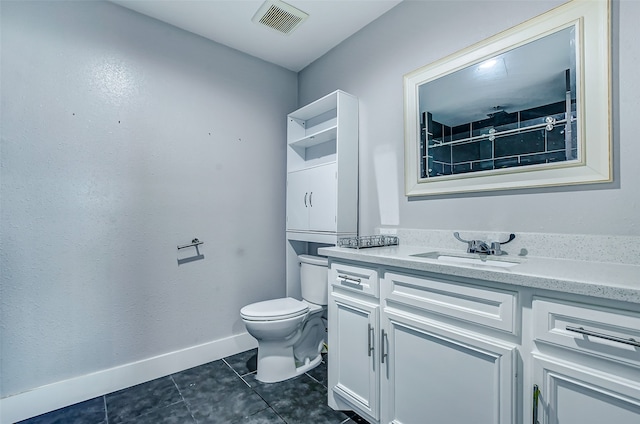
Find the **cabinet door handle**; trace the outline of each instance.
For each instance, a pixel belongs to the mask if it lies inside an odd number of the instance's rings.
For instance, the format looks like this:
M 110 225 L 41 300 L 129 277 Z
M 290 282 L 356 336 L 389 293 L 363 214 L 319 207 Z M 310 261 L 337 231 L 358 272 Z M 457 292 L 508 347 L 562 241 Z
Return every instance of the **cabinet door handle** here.
M 352 277 L 345 275 L 338 275 L 339 278 L 343 280 L 348 281 L 354 282 L 358 284 L 361 284 L 361 279 L 359 278 Z
M 534 384 L 533 389 L 533 417 L 532 424 L 539 424 L 538 417 L 538 404 L 540 393 L 540 392 L 539 388 L 537 384 Z
M 372 334 L 374 333 L 374 329 L 371 324 L 368 324 L 368 356 L 370 357 L 372 356 L 372 352 L 374 349 L 373 345 L 372 344 Z
M 583 327 L 578 327 L 566 326 L 566 330 L 589 336 L 591 336 L 629 345 L 636 347 L 640 347 L 640 342 L 632 338 L 626 339 L 619 337 L 606 334 L 584 329 Z
M 385 351 L 385 340 L 387 336 L 383 328 L 381 331 L 381 363 L 384 364 L 385 362 L 385 357 L 388 357 L 388 355 Z
M 311 208 L 312 206 L 312 198 L 313 192 L 310 192 L 309 197 L 309 204 Z
M 304 200 L 304 204 L 306 208 L 307 206 L 307 200 L 308 192 L 305 192 Z

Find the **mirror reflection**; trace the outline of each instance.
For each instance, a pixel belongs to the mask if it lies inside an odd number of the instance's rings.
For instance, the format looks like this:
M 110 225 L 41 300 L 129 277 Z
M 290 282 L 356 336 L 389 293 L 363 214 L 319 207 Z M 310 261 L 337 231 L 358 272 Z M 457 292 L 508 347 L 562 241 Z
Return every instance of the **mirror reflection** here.
M 506 168 L 529 166 L 545 167 L 561 162 L 580 161 L 582 153 L 578 136 L 577 113 L 580 96 L 576 89 L 580 84 L 577 71 L 575 27 L 571 26 L 472 65 L 419 85 L 417 93 L 420 119 L 419 179 L 428 179 L 451 175 L 478 172 L 489 172 Z

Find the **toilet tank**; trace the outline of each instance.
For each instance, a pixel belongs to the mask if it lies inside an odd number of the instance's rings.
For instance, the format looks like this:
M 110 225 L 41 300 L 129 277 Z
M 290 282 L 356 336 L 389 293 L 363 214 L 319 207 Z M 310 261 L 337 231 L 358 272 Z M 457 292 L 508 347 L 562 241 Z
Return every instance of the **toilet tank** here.
M 298 258 L 301 264 L 300 272 L 301 288 L 302 298 L 307 301 L 319 305 L 327 305 L 328 299 L 328 258 L 308 255 L 299 255 Z

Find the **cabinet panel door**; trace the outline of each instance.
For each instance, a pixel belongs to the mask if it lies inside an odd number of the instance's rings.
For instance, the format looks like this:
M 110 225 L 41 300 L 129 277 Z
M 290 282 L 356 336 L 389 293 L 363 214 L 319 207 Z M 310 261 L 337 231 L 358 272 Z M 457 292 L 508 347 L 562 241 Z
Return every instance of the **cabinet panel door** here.
M 604 423 L 621 424 L 640 424 L 640 384 L 636 381 L 629 380 L 596 370 L 562 362 L 556 359 L 540 355 L 534 355 L 534 379 L 540 389 L 537 406 L 538 410 L 538 420 L 540 424 L 600 424 Z
M 337 203 L 336 198 L 336 167 L 334 163 L 313 168 L 307 170 L 309 179 L 309 195 L 308 199 L 309 207 L 309 229 L 312 231 L 325 231 L 336 232 L 336 207 Z
M 452 327 L 440 326 L 434 322 L 413 319 L 401 314 L 392 313 L 385 309 L 381 316 L 385 334 L 381 342 L 385 361 L 381 370 L 382 375 L 381 422 L 388 423 L 422 424 L 467 423 L 513 424 L 515 415 L 515 366 L 516 346 L 460 331 Z
M 309 188 L 308 178 L 306 171 L 288 172 L 287 179 L 286 204 L 287 222 L 287 230 L 308 230 L 309 210 L 308 204 Z
M 376 342 L 375 338 L 378 327 L 378 305 L 357 300 L 332 292 L 329 301 L 329 389 L 336 395 L 350 403 L 356 411 L 377 419 L 378 415 L 378 404 L 379 388 L 376 358 Z

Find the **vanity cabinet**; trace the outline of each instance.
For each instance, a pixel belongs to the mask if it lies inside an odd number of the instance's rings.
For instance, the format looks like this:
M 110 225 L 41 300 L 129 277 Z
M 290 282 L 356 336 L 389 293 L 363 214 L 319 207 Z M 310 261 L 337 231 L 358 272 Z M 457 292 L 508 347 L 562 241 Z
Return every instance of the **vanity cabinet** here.
M 390 423 L 483 423 L 512 424 L 514 417 L 514 392 L 516 384 L 515 361 L 516 347 L 453 327 L 441 326 L 435 321 L 411 318 L 406 314 L 387 311 L 383 313 L 381 348 L 382 375 L 381 382 L 382 399 L 381 404 L 381 422 Z
M 513 307 L 517 302 L 517 293 L 487 288 L 480 288 L 457 283 L 435 276 L 386 272 L 381 287 L 381 302 L 384 306 L 381 315 L 381 418 L 383 423 L 472 423 L 513 424 L 515 416 L 516 362 L 517 345 L 499 338 L 500 332 L 508 334 L 514 331 L 515 316 Z M 489 328 L 499 329 L 495 334 L 490 334 Z M 456 407 L 463 402 L 464 408 Z
M 380 366 L 378 362 L 380 345 L 378 340 L 379 326 L 378 274 L 376 269 L 344 264 L 335 264 L 329 269 L 328 345 L 332 346 L 329 350 L 329 403 L 335 410 L 353 410 L 375 422 L 379 416 L 379 397 L 380 387 L 379 374 Z
M 619 424 L 637 424 L 640 420 L 640 314 L 545 298 L 534 298 L 533 305 L 534 334 L 536 346 L 532 356 L 534 388 L 532 389 L 535 420 L 541 424 L 574 423 L 593 424 L 607 422 Z
M 329 288 L 329 405 L 334 409 L 353 410 L 371 423 L 427 424 L 432 423 L 553 424 L 640 423 L 640 312 L 626 304 L 596 298 L 448 275 L 330 257 Z
M 353 96 L 338 90 L 289 114 L 287 118 L 287 174 L 286 227 L 288 239 L 295 240 L 335 244 L 338 237 L 351 236 L 357 234 L 358 160 L 358 100 Z
M 352 409 L 371 422 L 404 423 L 482 422 L 501 424 L 512 424 L 515 417 L 515 401 L 517 344 L 499 338 L 499 333 L 509 334 L 514 331 L 514 305 L 518 302 L 515 293 L 496 289 L 480 289 L 469 286 L 460 286 L 444 279 L 391 272 L 366 266 L 332 261 L 330 270 L 329 329 L 329 404 L 335 409 Z M 383 278 L 372 283 L 374 274 Z M 484 326 L 498 330 L 483 331 Z M 465 408 L 456 408 L 463 401 Z

